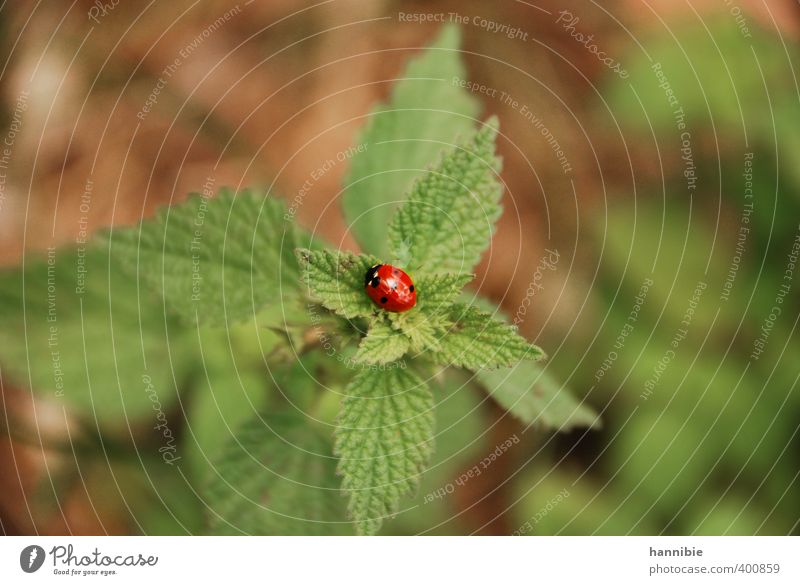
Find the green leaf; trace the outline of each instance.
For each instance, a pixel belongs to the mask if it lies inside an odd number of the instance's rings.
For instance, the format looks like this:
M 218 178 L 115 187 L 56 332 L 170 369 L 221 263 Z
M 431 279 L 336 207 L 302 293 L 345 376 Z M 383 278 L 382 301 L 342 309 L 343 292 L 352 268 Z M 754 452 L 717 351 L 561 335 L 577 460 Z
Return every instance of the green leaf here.
M 415 488 L 432 452 L 434 427 L 433 397 L 427 385 L 417 375 L 395 363 L 383 370 L 372 368 L 360 371 L 347 388 L 336 434 L 335 452 L 340 457 L 339 470 L 344 477 L 342 487 L 350 496 L 349 510 L 356 523 L 360 534 L 376 534 L 384 518 L 397 512 L 399 500 Z
M 478 101 L 456 82 L 467 76 L 459 55 L 460 33 L 456 26 L 445 26 L 436 42 L 417 59 L 412 60 L 393 88 L 389 103 L 378 106 L 370 115 L 368 122 L 357 138 L 357 144 L 362 147 L 352 159 L 350 169 L 344 183 L 343 213 L 362 249 L 386 258 L 388 253 L 385 231 L 397 206 L 402 202 L 415 179 L 420 176 L 442 150 L 451 147 L 456 137 L 470 134 L 479 109 Z
M 177 395 L 176 382 L 180 383 L 186 369 L 181 346 L 186 332 L 154 306 L 138 298 L 136 289 L 103 249 L 82 247 L 53 249 L 43 258 L 27 257 L 23 267 L 0 271 L 0 371 L 6 381 L 13 381 L 31 388 L 42 397 L 65 403 L 76 414 L 120 427 L 129 419 L 150 417 L 155 425 L 159 411 L 166 411 Z
M 251 318 L 267 303 L 281 303 L 283 298 L 294 296 L 299 288 L 299 270 L 293 253 L 297 244 L 294 224 L 286 219 L 284 204 L 274 198 L 246 190 L 238 193 L 223 188 L 215 198 L 193 193 L 185 203 L 159 210 L 154 218 L 144 220 L 136 227 L 110 230 L 105 237 L 109 240 L 114 260 L 126 268 L 132 277 L 141 279 L 154 291 L 163 296 L 165 305 L 187 321 L 221 326 Z
M 364 291 L 364 281 L 367 270 L 377 262 L 376 258 L 346 252 L 327 250 L 313 251 L 306 249 L 298 249 L 297 254 L 303 273 L 303 278 L 313 296 L 319 299 L 325 307 L 347 318 L 372 315 L 375 311 L 375 306 Z
M 510 368 L 478 372 L 477 378 L 485 390 L 491 394 L 498 403 L 524 422 L 529 424 L 533 422 L 547 428 L 563 431 L 579 426 L 599 428 L 603 425 L 598 415 L 588 406 L 578 401 L 566 386 L 562 384 L 539 364 L 529 360 L 525 360 Z M 506 323 L 511 320 L 494 303 L 482 297 L 473 297 L 470 302 L 476 303 L 484 310 L 490 312 L 498 319 Z
M 502 184 L 497 180 L 501 164 L 493 149 L 497 130 L 496 120 L 490 120 L 484 128 L 478 132 L 470 143 L 457 147 L 445 155 L 437 168 L 431 170 L 415 183 L 408 200 L 398 211 L 389 227 L 390 246 L 394 254 L 406 249 L 410 255 L 409 267 L 421 273 L 442 272 L 465 273 L 471 272 L 490 242 L 495 223 L 501 213 Z
M 433 275 L 424 275 L 415 281 L 418 307 L 426 309 L 441 309 L 452 304 L 454 300 L 458 297 L 462 290 L 473 278 L 473 274 L 437 274 Z
M 436 377 L 436 381 L 431 383 L 436 399 L 435 415 L 436 427 L 435 452 L 414 498 L 392 522 L 392 532 L 396 534 L 424 534 L 439 535 L 464 534 L 471 532 L 470 519 L 453 513 L 454 507 L 462 506 L 464 492 L 457 496 L 452 493 L 442 494 L 443 489 L 495 448 L 495 443 L 487 429 L 490 422 L 487 418 L 487 410 L 481 406 L 487 399 L 477 389 L 470 386 L 466 372 L 451 369 Z M 432 493 L 442 496 L 431 498 Z M 467 496 L 467 500 L 472 501 L 473 496 Z
M 565 432 L 577 427 L 585 427 L 600 428 L 601 424 L 599 417 L 590 407 L 576 400 L 565 386 L 561 384 L 538 364 L 528 361 L 522 361 L 514 367 L 490 371 L 482 371 L 477 374 L 479 380 L 491 396 L 504 408 L 524 423 L 537 425 L 544 428 Z
M 388 315 L 393 328 L 403 333 L 410 341 L 409 349 L 415 353 L 421 353 L 427 350 L 437 351 L 441 349 L 440 341 L 444 336 L 449 324 L 441 315 L 433 314 L 423 310 L 415 310 L 399 314 L 395 313 Z
M 400 358 L 409 350 L 410 342 L 408 337 L 392 328 L 386 321 L 376 320 L 371 324 L 367 335 L 362 339 L 355 357 L 355 361 L 373 364 L 380 364 L 392 362 Z
M 450 311 L 451 325 L 442 343 L 442 350 L 431 355 L 438 363 L 462 367 L 473 370 L 489 369 L 513 365 L 525 359 L 537 360 L 544 357 L 543 351 L 520 336 L 515 327 L 494 319 L 492 315 L 470 306 L 455 303 Z
M 335 460 L 329 453 L 329 442 L 301 417 L 295 414 L 272 414 L 253 419 L 236 432 L 234 440 L 228 443 L 219 458 L 215 478 L 206 488 L 210 520 L 209 531 L 213 534 L 307 535 L 320 535 L 341 533 L 346 522 L 342 514 L 341 493 L 336 484 Z
M 194 335 L 198 342 L 195 357 L 197 379 L 186 408 L 186 430 L 184 446 L 187 461 L 197 477 L 205 477 L 211 461 L 215 460 L 221 446 L 234 439 L 234 432 L 247 420 L 266 407 L 268 375 L 250 361 L 247 349 L 240 348 L 236 338 L 249 332 L 250 323 L 230 330 L 206 329 L 195 331 Z M 275 335 L 262 331 L 260 336 L 266 339 L 262 351 L 269 351 L 269 347 L 275 343 Z
M 444 275 L 424 275 L 415 281 L 417 293 L 417 307 L 413 310 L 401 313 L 389 313 L 388 317 L 392 328 L 403 333 L 410 342 L 407 349 L 416 354 L 432 351 L 437 352 L 441 350 L 441 342 L 451 324 L 446 317 L 453 302 L 459 295 L 462 288 L 472 279 L 472 275 L 442 274 Z

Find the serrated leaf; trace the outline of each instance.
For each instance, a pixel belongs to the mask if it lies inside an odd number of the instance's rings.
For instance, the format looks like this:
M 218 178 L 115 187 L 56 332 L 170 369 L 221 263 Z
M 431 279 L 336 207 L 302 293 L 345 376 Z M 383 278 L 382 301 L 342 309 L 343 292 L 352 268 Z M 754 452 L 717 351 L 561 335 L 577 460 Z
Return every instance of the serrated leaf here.
M 209 504 L 210 534 L 305 535 L 319 535 L 341 533 L 346 524 L 342 514 L 341 493 L 336 484 L 335 460 L 329 453 L 329 442 L 301 417 L 294 414 L 270 414 L 251 420 L 237 432 L 235 440 L 228 443 L 219 458 L 214 479 L 204 491 Z
M 588 406 L 576 400 L 568 390 L 538 364 L 525 360 L 512 368 L 478 372 L 478 378 L 489 394 L 504 408 L 524 423 L 531 424 L 561 432 L 565 432 L 577 427 L 601 428 L 599 416 Z
M 439 315 L 430 313 L 422 310 L 399 313 L 394 313 L 389 316 L 392 327 L 401 332 L 410 340 L 409 350 L 415 353 L 421 353 L 427 350 L 438 352 L 441 348 L 440 340 L 444 335 L 448 322 Z
M 467 90 L 452 81 L 465 78 L 465 69 L 459 56 L 460 32 L 456 26 L 445 26 L 435 43 L 418 58 L 411 61 L 394 86 L 389 103 L 380 105 L 370 114 L 368 122 L 357 138 L 357 143 L 364 147 L 352 157 L 342 202 L 344 215 L 362 249 L 382 257 L 387 257 L 388 247 L 385 237 L 385 230 L 396 208 L 404 199 L 415 179 L 420 176 L 441 151 L 451 146 L 457 137 L 470 134 L 480 104 Z
M 496 221 L 501 213 L 502 184 L 497 180 L 501 164 L 494 151 L 494 142 L 497 131 L 496 120 L 491 120 L 474 137 L 472 141 L 448 152 L 437 167 L 429 171 L 415 183 L 407 201 L 397 212 L 389 228 L 390 249 L 394 252 L 403 249 L 409 250 L 411 258 L 408 266 L 420 273 L 444 272 L 461 273 L 471 272 L 490 242 Z
M 544 357 L 544 352 L 539 348 L 531 344 L 517 333 L 517 328 L 495 319 L 492 315 L 470 306 L 455 303 L 450 310 L 451 325 L 442 341 L 442 349 L 431 356 L 441 365 L 451 365 L 474 370 L 491 369 L 505 366 L 509 367 L 523 360 L 537 360 Z
M 539 364 L 526 360 L 511 368 L 478 372 L 478 379 L 483 387 L 496 399 L 499 404 L 525 423 L 535 422 L 547 428 L 564 431 L 581 426 L 602 427 L 602 422 L 598 415 L 588 406 L 578 401 L 566 386 L 562 384 Z M 490 312 L 498 319 L 506 323 L 511 321 L 493 302 L 481 297 L 476 297 L 470 300 L 484 310 Z
M 465 534 L 470 532 L 469 520 L 453 513 L 453 506 L 458 504 L 454 494 L 431 498 L 431 494 L 441 495 L 443 489 L 495 448 L 491 433 L 486 432 L 487 424 L 485 408 L 480 405 L 486 398 L 471 388 L 464 371 L 448 370 L 431 383 L 436 399 L 436 444 L 429 468 L 424 475 L 411 505 L 403 506 L 403 510 L 392 523 L 392 532 L 402 534 L 427 534 L 434 535 Z
M 43 397 L 65 403 L 73 413 L 104 424 L 124 425 L 126 420 L 151 417 L 155 424 L 155 405 L 166 412 L 177 394 L 176 381 L 181 380 L 186 369 L 181 346 L 185 331 L 156 307 L 145 305 L 126 275 L 109 259 L 107 251 L 96 247 L 51 249 L 45 257 L 27 257 L 23 267 L 5 269 L 0 272 L 0 371 L 5 379 L 31 388 Z
M 375 311 L 375 306 L 364 291 L 364 280 L 367 270 L 378 262 L 375 258 L 363 255 L 358 255 L 348 252 L 327 250 L 313 251 L 306 249 L 299 249 L 297 253 L 304 279 L 312 295 L 320 300 L 325 307 L 347 318 L 372 315 Z
M 402 357 L 409 350 L 410 341 L 407 336 L 395 330 L 387 323 L 381 320 L 374 320 L 371 325 L 366 336 L 362 339 L 355 357 L 355 361 L 371 364 L 382 364 L 392 362 Z
M 404 330 L 405 335 L 410 339 L 410 350 L 416 354 L 420 354 L 426 351 L 432 351 L 436 352 L 441 350 L 441 339 L 444 335 L 435 326 L 429 318 L 418 324 Z
M 431 275 L 424 275 L 415 281 L 417 296 L 417 303 L 419 307 L 428 310 L 432 309 L 434 310 L 441 309 L 451 304 L 458 297 L 462 290 L 473 278 L 473 274 L 433 274 Z
M 246 190 L 238 193 L 224 188 L 213 198 L 193 193 L 184 203 L 160 210 L 153 219 L 144 219 L 138 226 L 127 228 L 113 228 L 105 237 L 109 240 L 114 261 L 126 268 L 132 277 L 139 278 L 163 298 L 166 306 L 187 321 L 219 326 L 250 319 L 267 303 L 280 303 L 284 296 L 295 295 L 299 287 L 299 272 L 294 254 L 297 243 L 294 224 L 286 219 L 284 204 L 277 199 Z
M 343 476 L 342 488 L 350 497 L 349 510 L 361 534 L 375 534 L 386 517 L 396 512 L 400 499 L 415 489 L 432 453 L 434 429 L 433 396 L 425 382 L 409 370 L 390 363 L 385 370 L 367 369 L 360 371 L 347 387 L 336 434 L 335 451 L 340 458 L 339 469 Z

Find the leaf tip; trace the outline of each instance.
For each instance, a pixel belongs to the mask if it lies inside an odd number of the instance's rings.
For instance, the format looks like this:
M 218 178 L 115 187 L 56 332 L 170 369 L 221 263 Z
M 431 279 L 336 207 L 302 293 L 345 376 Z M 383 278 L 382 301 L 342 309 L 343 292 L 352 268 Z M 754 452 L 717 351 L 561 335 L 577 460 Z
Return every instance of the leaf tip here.
M 297 259 L 301 266 L 304 266 L 311 263 L 312 250 L 305 248 L 295 248 L 294 252 Z
M 548 355 L 544 351 L 543 349 L 536 345 L 530 343 L 530 347 L 529 351 L 533 354 L 531 360 L 537 362 L 545 361 L 548 359 Z
M 447 23 L 442 26 L 435 40 L 431 46 L 437 48 L 453 49 L 456 50 L 460 48 L 462 35 L 460 26 L 454 23 Z

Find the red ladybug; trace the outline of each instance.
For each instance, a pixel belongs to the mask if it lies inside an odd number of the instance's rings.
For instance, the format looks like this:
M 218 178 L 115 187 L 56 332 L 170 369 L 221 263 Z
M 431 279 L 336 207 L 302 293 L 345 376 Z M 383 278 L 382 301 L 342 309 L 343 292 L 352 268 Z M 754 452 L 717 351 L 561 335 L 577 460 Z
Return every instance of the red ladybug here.
M 408 311 L 416 305 L 416 291 L 413 282 L 407 273 L 400 269 L 388 264 L 377 264 L 368 269 L 365 276 L 365 291 L 375 304 L 390 312 L 401 312 Z

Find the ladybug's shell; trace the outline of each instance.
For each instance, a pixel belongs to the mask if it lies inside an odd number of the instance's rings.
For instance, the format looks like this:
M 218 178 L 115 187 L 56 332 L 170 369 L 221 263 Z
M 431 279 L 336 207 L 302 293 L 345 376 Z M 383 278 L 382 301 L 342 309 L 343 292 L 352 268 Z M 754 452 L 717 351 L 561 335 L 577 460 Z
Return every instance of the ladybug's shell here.
M 407 273 L 400 269 L 388 264 L 378 264 L 368 270 L 365 277 L 365 290 L 374 303 L 384 309 L 391 312 L 404 312 L 414 307 L 416 303 L 416 290 L 413 282 Z

